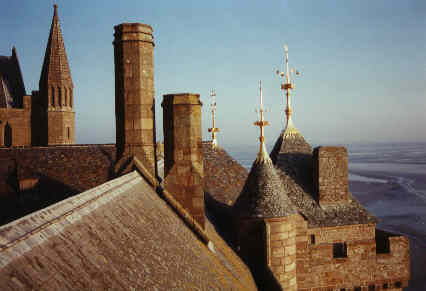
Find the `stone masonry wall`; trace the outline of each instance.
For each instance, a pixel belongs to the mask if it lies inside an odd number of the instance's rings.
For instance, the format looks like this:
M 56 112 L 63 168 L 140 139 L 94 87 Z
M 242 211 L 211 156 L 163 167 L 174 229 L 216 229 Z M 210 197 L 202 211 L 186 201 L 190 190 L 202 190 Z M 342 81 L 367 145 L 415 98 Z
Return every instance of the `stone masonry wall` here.
M 115 158 L 115 145 L 80 145 L 78 146 L 36 147 L 28 148 L 0 148 L 0 224 L 13 220 L 33 211 L 37 210 L 94 187 L 107 181 L 112 178 L 114 173 L 113 169 Z
M 74 131 L 74 117 L 75 113 L 66 111 L 49 111 L 47 115 L 48 121 L 48 144 L 50 145 L 75 144 Z
M 386 283 L 389 289 L 394 287 L 398 290 L 407 283 L 409 270 L 408 240 L 403 237 L 395 237 L 391 242 L 391 254 L 376 254 L 375 224 L 366 224 L 362 225 L 353 225 L 333 227 L 306 229 L 306 243 L 304 247 L 298 244 L 297 257 L 297 277 L 298 291 L 319 290 L 359 290 L 380 290 Z M 346 244 L 346 253 L 336 252 L 335 243 Z
M 296 238 L 297 220 L 298 214 L 287 217 L 265 219 L 266 229 L 266 241 L 267 265 L 271 270 L 273 274 L 284 290 L 294 291 L 298 290 L 296 274 Z
M 349 197 L 348 168 L 347 150 L 343 147 L 318 147 L 314 149 L 313 160 L 313 168 L 314 186 L 318 196 L 319 203 L 323 206 L 330 204 L 334 204 L 338 203 L 347 202 Z
M 29 102 L 30 96 L 24 96 L 24 109 L 10 108 L 0 108 L 0 147 L 7 146 L 10 142 L 12 146 L 27 146 L 31 144 L 31 106 Z
M 201 104 L 198 94 L 185 93 L 181 94 L 165 95 L 162 105 L 163 109 L 164 145 L 164 188 L 174 195 L 184 208 L 198 221 L 201 226 L 204 226 L 205 220 L 203 178 L 204 178 L 203 163 L 203 154 L 201 134 Z

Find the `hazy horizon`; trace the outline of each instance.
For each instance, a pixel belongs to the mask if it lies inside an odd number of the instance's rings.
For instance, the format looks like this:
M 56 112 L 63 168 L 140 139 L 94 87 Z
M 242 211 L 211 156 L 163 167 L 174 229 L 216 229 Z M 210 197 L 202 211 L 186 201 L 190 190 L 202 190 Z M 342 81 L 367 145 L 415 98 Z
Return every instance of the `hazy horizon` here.
M 200 93 L 203 104 L 203 139 L 209 139 L 207 128 L 211 126 L 209 111 L 209 90 L 215 88 L 217 96 L 217 126 L 222 130 L 218 135 L 219 145 L 227 147 L 249 146 L 258 147 L 258 129 L 253 124 L 257 117 L 254 111 L 258 104 L 258 81 L 262 80 L 267 120 L 272 124 L 265 129 L 267 144 L 272 147 L 284 125 L 283 104 L 279 80 L 275 73 L 282 63 L 284 43 L 289 45 L 290 65 L 302 72 L 295 82 L 296 88 L 293 93 L 294 123 L 309 143 L 325 145 L 388 142 L 426 142 L 426 52 L 426 1 L 305 1 L 301 2 L 279 1 L 262 2 L 258 1 L 181 1 L 177 2 L 161 1 L 79 1 L 58 1 L 58 11 L 74 84 L 76 120 L 76 144 L 115 143 L 113 35 L 113 26 L 123 22 L 143 22 L 154 28 L 155 54 L 155 87 L 157 139 L 162 141 L 162 95 L 174 92 L 187 92 Z M 0 12 L 0 31 L 3 40 L 0 44 L 0 55 L 11 55 L 12 46 L 16 46 L 27 93 L 37 89 L 53 12 L 53 1 L 31 1 L 9 2 Z

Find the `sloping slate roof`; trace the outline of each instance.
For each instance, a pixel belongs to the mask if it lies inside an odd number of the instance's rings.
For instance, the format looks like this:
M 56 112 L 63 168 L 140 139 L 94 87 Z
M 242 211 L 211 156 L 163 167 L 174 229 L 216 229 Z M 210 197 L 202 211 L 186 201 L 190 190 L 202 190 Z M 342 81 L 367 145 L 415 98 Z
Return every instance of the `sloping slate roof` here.
M 332 226 L 369 223 L 378 220 L 372 215 L 350 194 L 350 198 L 348 203 L 323 207 L 320 206 L 316 199 L 313 188 L 312 152 L 312 148 L 305 140 L 298 130 L 292 128 L 291 132 L 283 131 L 278 138 L 270 155 L 272 160 L 277 168 L 282 180 L 284 186 L 284 190 L 290 199 L 300 212 L 308 221 L 309 227 Z
M 234 203 L 241 191 L 247 178 L 248 174 L 247 170 L 228 154 L 225 150 L 220 147 L 213 148 L 211 142 L 203 142 L 203 154 L 204 176 L 204 190 L 210 194 L 216 201 L 224 204 L 231 205 Z
M 234 212 L 237 217 L 262 218 L 283 217 L 297 213 L 296 209 L 285 193 L 281 180 L 274 167 L 270 158 L 263 160 L 256 159 L 253 164 L 243 190 L 234 205 Z
M 10 56 L 0 56 L 0 108 L 11 107 L 22 107 L 22 97 L 26 94 L 22 76 L 18 60 L 16 54 L 16 49 L 13 49 L 13 55 L 9 57 Z
M 104 289 L 173 290 L 256 290 L 253 280 L 247 268 L 215 232 L 213 226 L 207 221 L 206 230 L 215 247 L 215 252 L 210 251 L 182 221 L 176 214 L 152 189 L 136 171 L 126 175 L 15 221 L 0 228 L 0 285 L 6 290 L 100 290 Z

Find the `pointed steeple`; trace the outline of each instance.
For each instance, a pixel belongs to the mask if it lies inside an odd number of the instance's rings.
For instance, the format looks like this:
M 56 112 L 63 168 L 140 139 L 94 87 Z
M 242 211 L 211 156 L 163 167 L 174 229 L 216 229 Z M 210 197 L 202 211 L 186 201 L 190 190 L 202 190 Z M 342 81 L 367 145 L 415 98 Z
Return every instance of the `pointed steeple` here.
M 299 76 L 299 72 L 293 69 L 289 69 L 288 46 L 284 45 L 285 53 L 285 71 L 276 71 L 283 80 L 281 84 L 281 90 L 283 91 L 286 104 L 285 112 L 286 116 L 286 126 L 280 135 L 275 144 L 270 156 L 275 165 L 280 167 L 279 156 L 283 158 L 288 154 L 298 153 L 305 155 L 305 154 L 310 155 L 312 152 L 312 148 L 305 140 L 301 133 L 294 125 L 292 118 L 293 110 L 291 104 L 291 91 L 295 87 L 291 77 L 293 73 Z
M 280 178 L 266 150 L 264 135 L 264 126 L 269 125 L 264 119 L 263 115 L 264 111 L 263 104 L 262 88 L 260 82 L 260 97 L 259 120 L 253 124 L 260 127 L 260 146 L 258 155 L 252 166 L 244 187 L 240 195 L 234 205 L 234 213 L 237 217 L 244 218 L 260 218 L 283 217 L 297 213 L 296 209 L 286 194 Z
M 61 28 L 58 15 L 58 7 L 55 3 L 54 8 L 54 13 L 51 26 L 42 69 L 40 80 L 40 89 L 47 85 L 48 82 L 53 82 L 57 85 L 65 85 L 68 87 L 73 86 L 72 81 L 70 69 L 66 54 Z
M 39 84 L 39 96 L 37 102 L 41 111 L 39 117 L 42 124 L 42 129 L 38 131 L 40 136 L 36 137 L 41 145 L 74 144 L 75 129 L 74 106 L 73 83 L 65 49 L 61 28 L 58 15 L 58 8 L 55 3 L 53 17 L 48 40 L 42 69 Z

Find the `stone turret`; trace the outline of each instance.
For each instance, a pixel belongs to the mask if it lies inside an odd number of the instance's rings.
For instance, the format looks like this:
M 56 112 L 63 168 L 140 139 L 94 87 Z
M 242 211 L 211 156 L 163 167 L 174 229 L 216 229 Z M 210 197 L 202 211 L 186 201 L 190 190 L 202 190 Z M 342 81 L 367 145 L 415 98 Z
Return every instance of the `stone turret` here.
M 38 116 L 34 119 L 38 119 L 42 126 L 37 134 L 39 139 L 34 143 L 39 143 L 44 145 L 75 144 L 75 120 L 73 86 L 70 69 L 67 58 L 58 15 L 57 5 L 54 5 L 54 13 L 47 45 L 39 84 L 39 95 L 33 97 L 38 99 L 34 110 L 39 111 Z
M 260 120 L 254 123 L 260 127 L 260 145 L 257 157 L 252 166 L 244 187 L 233 208 L 235 220 L 235 227 L 237 235 L 237 243 L 240 254 L 252 271 L 259 289 L 266 290 L 297 290 L 296 275 L 296 229 L 297 221 L 300 217 L 295 207 L 288 197 L 279 175 L 275 169 L 272 161 L 266 151 L 263 127 L 269 123 L 263 120 L 263 114 L 262 93 L 260 93 Z
M 154 108 L 155 104 L 154 93 L 154 66 L 153 51 L 154 47 L 152 26 L 140 23 L 124 23 L 114 27 L 115 31 L 114 38 L 115 86 L 116 143 L 117 147 L 117 169 L 125 167 L 126 162 L 133 156 L 137 157 L 143 164 L 153 177 L 157 176 L 155 148 L 156 141 L 155 130 L 155 112 Z

